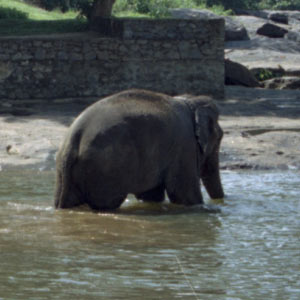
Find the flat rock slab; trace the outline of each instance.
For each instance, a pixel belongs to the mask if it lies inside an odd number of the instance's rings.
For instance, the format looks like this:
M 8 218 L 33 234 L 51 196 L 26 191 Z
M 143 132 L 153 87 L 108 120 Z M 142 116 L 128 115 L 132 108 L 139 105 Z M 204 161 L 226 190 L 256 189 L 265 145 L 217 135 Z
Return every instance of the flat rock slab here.
M 300 75 L 300 43 L 285 39 L 273 39 L 265 37 L 257 37 L 247 41 L 226 42 L 225 57 L 233 61 L 239 62 L 251 70 L 256 69 L 268 69 L 279 70 L 283 69 L 287 75 Z

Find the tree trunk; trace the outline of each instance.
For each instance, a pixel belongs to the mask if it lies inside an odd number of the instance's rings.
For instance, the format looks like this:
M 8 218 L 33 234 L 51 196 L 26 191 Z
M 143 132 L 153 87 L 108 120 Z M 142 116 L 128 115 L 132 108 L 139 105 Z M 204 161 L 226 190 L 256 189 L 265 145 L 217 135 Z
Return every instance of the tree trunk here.
M 91 14 L 91 20 L 92 20 L 97 17 L 109 18 L 111 16 L 112 8 L 116 0 L 94 0 L 93 6 Z

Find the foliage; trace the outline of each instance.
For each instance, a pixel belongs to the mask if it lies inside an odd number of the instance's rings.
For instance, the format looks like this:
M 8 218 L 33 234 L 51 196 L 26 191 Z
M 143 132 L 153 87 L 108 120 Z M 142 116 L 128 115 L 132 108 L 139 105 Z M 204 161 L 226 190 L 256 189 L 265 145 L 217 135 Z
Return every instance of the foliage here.
M 168 8 L 208 8 L 219 13 L 224 14 L 224 11 L 228 10 L 247 9 L 300 9 L 300 0 L 117 0 L 114 6 L 114 14 L 120 14 L 126 11 L 139 14 L 147 14 L 154 17 L 168 16 Z M 88 16 L 92 7 L 93 0 L 31 0 L 32 1 L 37 2 L 44 8 L 51 10 L 58 8 L 64 12 L 70 9 L 80 10 L 82 15 Z M 24 0 L 29 2 L 30 0 Z
M 270 79 L 275 77 L 272 71 L 271 71 L 267 69 L 261 69 L 259 73 L 257 75 L 258 78 L 256 78 L 260 81 L 262 81 Z
M 268 9 L 270 8 L 280 10 L 300 10 L 300 0 L 280 0 L 282 1 L 274 0 L 261 0 L 259 4 L 258 8 L 263 9 Z
M 28 19 L 28 13 L 18 10 L 14 8 L 4 7 L 0 7 L 0 19 L 16 19 L 23 20 Z
M 117 16 L 122 16 L 127 15 L 148 16 L 156 18 L 165 17 L 169 16 L 168 8 L 195 8 L 202 9 L 206 8 L 205 0 L 117 0 L 113 8 L 113 14 Z M 89 18 L 92 8 L 94 0 L 38 0 L 41 6 L 48 10 L 52 10 L 58 8 L 65 12 L 66 10 L 71 9 L 79 11 L 81 16 Z M 210 8 L 214 13 L 228 15 L 231 11 L 225 11 L 223 6 L 220 3 L 220 1 L 214 1 L 217 3 L 211 3 Z
M 74 8 L 80 12 L 80 16 L 83 17 L 87 18 L 89 20 L 91 15 L 91 11 L 93 6 L 93 0 L 77 0 L 75 4 L 74 2 Z
M 55 9 L 57 8 L 61 9 L 61 11 L 65 12 L 70 9 L 75 8 L 76 8 L 76 5 L 80 2 L 88 2 L 84 0 L 39 0 L 39 5 L 43 8 L 50 11 Z
M 194 0 L 196 4 L 203 4 L 203 2 L 206 6 L 211 7 L 215 5 L 219 5 L 223 6 L 225 10 L 230 9 L 234 10 L 239 9 L 279 9 L 277 10 L 284 9 L 289 9 L 293 10 L 300 9 L 300 0 Z
M 207 8 L 203 1 L 191 0 L 117 0 L 114 6 L 113 10 L 113 14 L 117 16 L 123 16 L 125 12 L 131 12 L 131 14 L 146 15 L 157 18 L 164 17 L 168 17 L 169 13 L 168 8 L 184 8 L 203 9 Z M 217 14 L 228 15 L 233 13 L 229 10 L 224 10 L 224 7 L 221 5 L 213 5 L 210 9 Z

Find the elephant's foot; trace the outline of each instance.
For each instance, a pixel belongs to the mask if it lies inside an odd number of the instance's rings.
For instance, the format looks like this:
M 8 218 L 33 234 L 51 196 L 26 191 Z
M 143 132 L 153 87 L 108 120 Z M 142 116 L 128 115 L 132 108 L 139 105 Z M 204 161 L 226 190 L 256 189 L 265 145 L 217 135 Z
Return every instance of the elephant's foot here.
M 98 198 L 96 201 L 90 201 L 92 200 L 87 201 L 87 203 L 92 210 L 101 211 L 105 211 L 118 209 L 126 199 L 127 195 L 116 198 L 113 199 L 105 198 L 105 200 L 101 199 Z

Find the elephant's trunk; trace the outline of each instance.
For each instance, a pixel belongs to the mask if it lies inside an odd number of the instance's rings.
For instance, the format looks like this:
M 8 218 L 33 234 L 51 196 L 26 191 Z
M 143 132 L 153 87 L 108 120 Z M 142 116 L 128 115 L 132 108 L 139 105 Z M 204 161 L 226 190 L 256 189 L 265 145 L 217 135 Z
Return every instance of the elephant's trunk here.
M 224 198 L 224 193 L 223 188 L 221 183 L 221 179 L 219 169 L 219 162 L 218 151 L 216 151 L 206 160 L 204 169 L 203 170 L 201 178 L 204 185 L 209 195 L 212 199 L 217 199 Z

